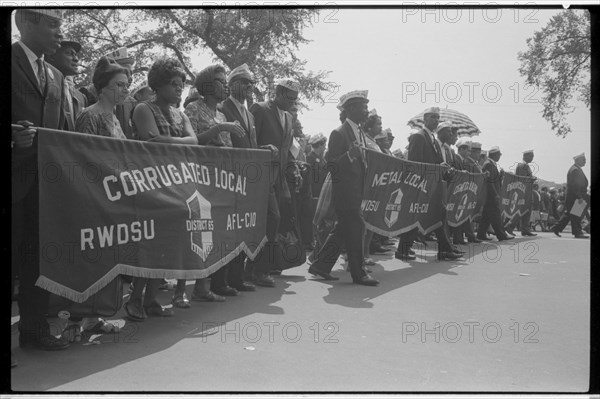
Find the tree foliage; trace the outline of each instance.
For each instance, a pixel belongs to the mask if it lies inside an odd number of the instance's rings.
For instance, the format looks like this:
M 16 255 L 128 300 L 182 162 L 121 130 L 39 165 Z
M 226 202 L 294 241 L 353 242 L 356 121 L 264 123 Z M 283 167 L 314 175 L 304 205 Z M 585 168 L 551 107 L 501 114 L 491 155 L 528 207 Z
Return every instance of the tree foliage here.
M 591 47 L 591 32 L 590 13 L 586 10 L 565 10 L 551 19 L 547 26 L 540 30 L 535 32 L 532 38 L 527 39 L 527 51 L 519 52 L 518 58 L 521 63 L 519 70 L 520 74 L 525 77 L 527 83 L 533 85 L 542 91 L 543 116 L 551 125 L 557 136 L 566 136 L 571 130 L 565 117 L 575 110 L 570 104 L 574 95 L 590 109 L 590 92 L 591 88 L 590 71 Z
M 146 71 L 157 56 L 164 54 L 178 58 L 184 66 L 189 77 L 189 82 L 193 82 L 195 71 L 191 70 L 190 56 L 200 49 L 209 51 L 213 56 L 215 62 L 223 64 L 230 70 L 246 62 L 254 73 L 257 81 L 255 95 L 260 102 L 273 91 L 273 84 L 278 78 L 289 77 L 300 82 L 303 98 L 323 103 L 327 92 L 334 88 L 334 83 L 326 81 L 329 71 L 306 71 L 306 62 L 295 55 L 300 46 L 309 42 L 303 35 L 303 30 L 311 27 L 319 12 L 315 9 L 224 9 L 84 9 L 70 10 L 63 25 L 66 38 L 79 41 L 83 44 L 82 61 L 85 71 L 78 78 L 78 82 L 89 82 L 96 61 L 101 55 L 122 46 L 131 48 L 136 61 L 135 82 L 144 80 Z

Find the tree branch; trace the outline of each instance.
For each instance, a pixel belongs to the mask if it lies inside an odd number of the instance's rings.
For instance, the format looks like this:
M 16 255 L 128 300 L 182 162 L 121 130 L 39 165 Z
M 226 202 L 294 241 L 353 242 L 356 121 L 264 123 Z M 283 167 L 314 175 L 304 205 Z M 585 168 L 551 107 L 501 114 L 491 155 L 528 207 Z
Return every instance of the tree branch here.
M 110 36 L 112 40 L 112 43 L 117 44 L 118 44 L 118 42 L 114 35 L 113 36 L 112 32 L 106 24 L 105 22 L 100 20 L 90 13 L 82 9 L 83 13 L 87 15 L 88 17 L 102 25 Z

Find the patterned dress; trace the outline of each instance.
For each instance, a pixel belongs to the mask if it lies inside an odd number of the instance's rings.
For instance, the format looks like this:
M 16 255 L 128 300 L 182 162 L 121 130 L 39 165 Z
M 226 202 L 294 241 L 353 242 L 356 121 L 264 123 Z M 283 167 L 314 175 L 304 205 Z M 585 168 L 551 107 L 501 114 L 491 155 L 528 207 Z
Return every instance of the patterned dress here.
M 144 104 L 151 110 L 160 135 L 162 136 L 175 137 L 183 137 L 184 123 L 184 119 L 183 112 L 171 106 L 168 114 L 164 113 L 158 105 L 153 101 L 146 101 L 136 105 L 136 107 Z M 135 136 L 139 137 L 135 124 L 131 118 L 131 120 Z
M 226 118 L 224 114 L 217 110 L 215 115 L 208 107 L 202 98 L 199 98 L 198 100 L 190 102 L 186 107 L 184 112 L 190 120 L 193 129 L 196 135 L 202 134 L 214 126 L 226 122 Z M 232 143 L 230 133 L 226 131 L 220 131 L 217 137 L 209 142 L 207 145 L 232 147 Z
M 121 139 L 126 139 L 119 122 L 114 113 L 108 113 L 103 111 L 100 107 L 95 106 L 91 106 L 84 109 L 77 118 L 75 126 L 75 131 L 83 133 L 111 137 Z

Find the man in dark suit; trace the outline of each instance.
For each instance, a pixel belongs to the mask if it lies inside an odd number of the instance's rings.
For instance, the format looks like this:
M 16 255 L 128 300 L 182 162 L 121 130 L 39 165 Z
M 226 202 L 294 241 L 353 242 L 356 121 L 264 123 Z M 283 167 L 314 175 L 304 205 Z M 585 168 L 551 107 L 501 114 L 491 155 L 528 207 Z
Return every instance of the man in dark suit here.
M 523 152 L 523 162 L 519 162 L 516 167 L 515 171 L 515 175 L 519 176 L 523 176 L 532 177 L 533 174 L 529 165 L 532 161 L 534 157 L 534 153 L 533 150 L 528 150 Z M 535 236 L 538 234 L 531 232 L 529 225 L 531 215 L 531 211 L 524 216 L 520 218 L 521 234 L 523 236 Z M 512 232 L 514 225 L 512 222 L 507 229 L 508 232 Z
M 450 166 L 446 159 L 449 156 L 442 147 L 442 143 L 434 133 L 438 129 L 439 119 L 439 107 L 431 107 L 424 112 L 424 127 L 420 130 L 409 137 L 409 146 L 407 156 L 409 161 Z M 461 257 L 460 253 L 455 253 L 453 248 L 449 240 L 443 224 L 435 231 L 438 243 L 438 260 L 454 260 Z M 417 258 L 411 248 L 416 236 L 417 230 L 415 229 L 401 235 L 395 257 L 402 260 L 413 260 Z M 443 138 L 451 136 L 451 125 L 445 125 L 441 133 Z
M 475 142 L 471 142 L 470 150 L 466 157 L 464 157 L 463 164 L 464 170 L 465 170 L 471 173 L 483 173 L 482 169 L 478 162 L 480 157 L 481 149 L 481 143 Z M 479 243 L 483 241 L 475 236 L 472 225 L 469 221 L 467 226 L 465 226 L 464 231 L 467 237 L 468 242 L 473 243 Z M 485 197 L 481 200 L 485 202 Z M 484 206 L 481 203 L 480 207 Z M 485 189 L 483 186 L 481 189 Z
M 286 177 L 288 162 L 291 158 L 290 150 L 293 138 L 292 131 L 292 117 L 288 110 L 296 102 L 299 92 L 299 85 L 291 79 L 283 79 L 278 82 L 275 91 L 275 98 L 270 101 L 255 103 L 251 106 L 250 111 L 254 116 L 256 132 L 256 138 L 258 146 L 271 145 L 277 149 L 278 153 L 277 159 L 273 162 L 270 173 L 273 183 L 270 190 L 267 217 L 267 243 L 264 248 L 254 261 L 249 262 L 247 266 L 255 284 L 274 288 L 275 282 L 269 274 L 271 270 L 277 269 L 277 265 L 280 261 L 280 250 L 277 240 L 280 221 L 280 208 L 282 204 L 291 202 L 291 196 Z
M 252 91 L 254 83 L 254 77 L 246 63 L 233 69 L 227 77 L 228 85 L 230 91 L 230 95 L 222 104 L 221 111 L 225 116 L 228 122 L 237 122 L 242 128 L 245 134 L 245 136 L 231 135 L 232 146 L 236 148 L 249 148 L 254 149 L 258 148 L 256 136 L 255 124 L 253 115 L 247 109 L 245 104 L 248 93 Z M 211 276 L 211 290 L 217 294 L 226 296 L 237 295 L 237 291 L 255 291 L 256 287 L 252 283 L 244 281 L 243 277 L 244 263 L 247 257 L 244 252 L 242 252 L 225 266 L 220 269 Z M 276 148 L 266 147 L 261 147 L 271 149 L 276 151 Z
M 581 226 L 581 216 L 571 215 L 571 211 L 576 200 L 585 200 L 589 205 L 589 197 L 587 193 L 588 180 L 583 172 L 582 168 L 586 163 L 586 157 L 583 153 L 574 157 L 574 164 L 569 170 L 567 176 L 567 185 L 564 212 L 560 220 L 552 229 L 555 235 L 560 237 L 560 233 L 570 221 L 572 232 L 575 238 L 587 239 L 590 236 L 583 234 Z
M 470 152 L 471 141 L 465 138 L 460 138 L 455 142 L 458 152 L 454 156 L 454 160 L 453 167 L 458 170 L 468 171 L 465 164 Z M 453 238 L 453 244 L 466 244 L 462 235 L 465 234 L 469 237 L 475 238 L 470 222 L 467 220 L 461 225 L 455 228 L 450 228 Z
M 17 9 L 15 17 L 16 24 L 21 36 L 20 41 L 12 45 L 11 62 L 11 122 L 22 127 L 12 129 L 12 256 L 13 276 L 18 269 L 19 281 L 19 294 L 18 299 L 20 316 L 19 329 L 19 346 L 31 346 L 46 350 L 58 350 L 67 348 L 70 344 L 65 340 L 56 338 L 50 334 L 49 326 L 46 320 L 49 293 L 35 285 L 39 275 L 39 229 L 38 225 L 39 203 L 39 193 L 37 181 L 37 140 L 35 127 L 58 129 L 64 126 L 64 78 L 60 71 L 44 61 L 44 54 L 52 54 L 60 48 L 62 16 L 60 10 L 42 9 L 35 10 Z
M 502 196 L 501 194 L 502 180 L 500 172 L 497 166 L 497 163 L 501 156 L 500 147 L 494 146 L 488 152 L 488 157 L 483 165 L 482 170 L 489 173 L 486 179 L 487 196 L 483 209 L 480 223 L 479 223 L 477 239 L 489 241 L 486 234 L 488 228 L 491 224 L 498 241 L 502 241 L 509 240 L 509 236 L 505 233 L 501 218 L 501 208 Z
M 47 62 L 59 70 L 65 78 L 65 100 L 64 105 L 65 123 L 63 129 L 70 131 L 75 131 L 75 123 L 77 118 L 80 113 L 87 105 L 87 99 L 83 93 L 75 89 L 72 77 L 78 74 L 78 54 L 81 50 L 81 46 L 78 42 L 72 41 L 62 41 L 60 49 L 54 54 L 46 56 Z
M 346 112 L 346 119 L 342 125 L 331 132 L 329 139 L 328 152 L 326 157 L 332 180 L 332 204 L 337 216 L 337 222 L 314 258 L 315 260 L 309 268 L 310 273 L 321 277 L 327 280 L 338 280 L 330 274 L 339 256 L 343 244 L 347 248 L 348 262 L 354 284 L 373 286 L 380 283 L 368 275 L 364 267 L 364 258 L 363 241 L 365 225 L 361 209 L 365 172 L 366 168 L 363 151 L 366 146 L 365 134 L 359 126 L 368 118 L 368 91 L 358 90 L 343 95 L 340 99 L 340 105 Z

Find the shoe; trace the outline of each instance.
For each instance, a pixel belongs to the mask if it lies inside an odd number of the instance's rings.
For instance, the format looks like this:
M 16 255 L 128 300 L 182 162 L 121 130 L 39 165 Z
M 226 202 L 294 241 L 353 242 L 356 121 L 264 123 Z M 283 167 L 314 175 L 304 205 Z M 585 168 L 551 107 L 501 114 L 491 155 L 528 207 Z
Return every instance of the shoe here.
M 452 247 L 452 252 L 458 254 L 462 254 L 466 253 L 466 252 L 459 249 L 455 247 Z
M 496 239 L 500 242 L 503 241 L 509 241 L 513 239 L 514 237 L 514 236 L 512 237 L 508 236 L 506 237 L 501 237 Z
M 454 260 L 458 259 L 462 257 L 462 255 L 451 252 L 446 252 L 448 251 L 444 252 L 439 252 L 437 255 L 437 259 L 440 260 Z
M 11 349 L 11 368 L 17 367 L 18 366 L 18 362 Z
M 469 243 L 480 243 L 483 241 L 481 240 L 476 237 L 472 237 L 467 239 Z
M 408 254 L 415 256 L 416 256 L 416 252 L 414 250 L 410 249 L 407 250 Z
M 507 234 L 507 239 L 514 239 L 516 236 L 513 234 Z
M 388 249 L 387 249 L 383 247 L 379 244 L 374 244 L 376 245 L 370 245 L 369 247 L 369 251 L 371 254 L 384 253 L 388 252 Z
M 537 236 L 537 234 L 530 231 L 523 231 L 522 233 L 521 231 L 521 236 Z
M 36 349 L 49 350 L 47 351 L 62 350 L 67 348 L 70 346 L 69 342 L 65 339 L 61 338 L 57 338 L 47 333 L 46 335 L 39 337 L 30 337 L 23 334 L 19 334 L 19 346 L 22 348 L 31 347 Z
M 397 251 L 395 253 L 395 258 L 400 260 L 407 261 L 416 260 L 416 256 L 412 254 L 408 253 L 406 253 L 404 254 Z
M 220 287 L 216 287 L 213 289 L 211 289 L 211 291 L 218 295 L 225 296 L 236 296 L 238 295 L 238 291 L 234 288 L 231 287 L 227 285 L 227 286 Z
M 191 304 L 185 293 L 181 294 L 183 295 L 179 295 L 173 296 L 171 303 L 175 307 L 183 309 L 191 308 Z
M 258 276 L 256 274 L 254 277 L 253 283 L 258 286 L 267 287 L 275 287 L 275 282 L 272 277 L 266 274 Z
M 589 237 L 588 235 L 582 234 L 577 234 L 579 235 L 574 235 L 574 238 L 583 239 L 588 239 Z
M 276 269 L 274 269 L 269 271 L 269 275 L 280 275 L 282 274 L 282 270 Z
M 231 285 L 231 287 L 236 289 L 238 291 L 243 292 L 247 292 L 256 291 L 256 287 L 254 284 L 246 282 L 242 282 L 242 283 L 234 285 Z
M 493 239 L 486 237 L 488 236 L 482 236 L 478 235 L 476 238 L 481 241 L 490 241 Z
M 382 240 L 381 245 L 384 246 L 388 246 L 395 245 L 396 243 L 390 239 L 388 238 L 386 238 Z
M 174 313 L 172 309 L 162 307 L 160 304 L 156 303 L 144 308 L 148 316 L 163 317 L 170 317 L 174 316 Z
M 204 302 L 225 302 L 226 298 L 222 296 L 216 294 L 211 291 L 210 290 L 207 294 L 199 295 L 198 293 L 194 292 L 193 291 L 192 296 L 191 300 L 193 301 Z
M 457 240 L 453 242 L 456 245 L 466 245 L 467 243 L 466 241 L 462 240 Z
M 326 280 L 332 281 L 339 280 L 339 278 L 335 277 L 330 274 L 329 273 L 320 271 L 316 269 L 311 266 L 308 270 L 310 274 L 315 275 L 321 277 Z
M 379 281 L 367 275 L 366 275 L 361 278 L 357 280 L 354 280 L 353 278 L 353 283 L 356 284 L 368 286 L 375 286 L 379 284 Z
M 135 321 L 143 321 L 148 317 L 141 302 L 141 299 L 135 300 L 130 299 L 129 301 L 124 304 L 124 308 L 129 318 Z
M 551 230 L 557 237 L 561 237 L 560 233 L 555 229 L 553 227 Z

